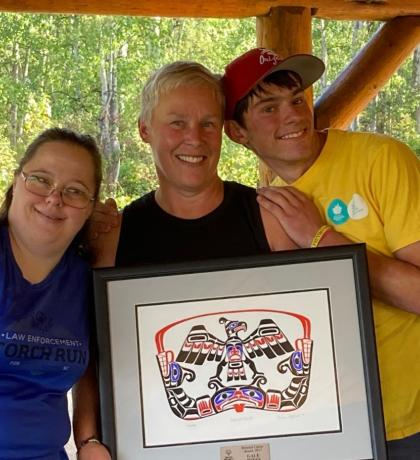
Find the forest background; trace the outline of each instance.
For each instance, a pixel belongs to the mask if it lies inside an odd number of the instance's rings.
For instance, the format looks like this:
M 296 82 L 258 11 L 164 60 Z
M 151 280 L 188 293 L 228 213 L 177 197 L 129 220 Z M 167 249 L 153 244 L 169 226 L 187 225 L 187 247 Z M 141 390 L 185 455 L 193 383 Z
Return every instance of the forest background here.
M 152 159 L 148 146 L 140 141 L 137 130 L 137 119 L 139 111 L 139 96 L 142 86 L 152 71 L 164 64 L 179 59 L 196 60 L 220 74 L 231 59 L 256 45 L 256 29 L 255 18 L 240 20 L 85 16 L 73 15 L 37 15 L 0 13 L 1 52 L 0 57 L 0 103 L 3 109 L 0 113 L 0 194 L 10 182 L 18 159 L 34 137 L 47 127 L 62 126 L 89 133 L 97 139 L 105 159 L 105 179 L 102 196 L 115 196 L 120 207 L 155 187 L 157 183 Z M 406 142 L 420 158 L 420 45 L 405 62 L 386 86 L 352 124 L 351 129 L 386 133 Z M 313 53 L 323 59 L 328 70 L 314 88 L 315 98 L 321 94 L 382 25 L 378 22 L 352 21 L 333 21 L 313 19 Z M 235 180 L 255 187 L 259 179 L 256 156 L 225 138 L 219 171 L 222 179 Z

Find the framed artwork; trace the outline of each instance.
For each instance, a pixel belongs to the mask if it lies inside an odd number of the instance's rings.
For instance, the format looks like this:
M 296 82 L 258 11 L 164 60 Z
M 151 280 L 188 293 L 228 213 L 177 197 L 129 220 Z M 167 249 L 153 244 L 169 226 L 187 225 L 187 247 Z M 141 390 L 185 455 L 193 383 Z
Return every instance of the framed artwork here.
M 287 251 L 252 257 L 122 269 L 101 269 L 94 272 L 96 313 L 99 349 L 99 368 L 102 426 L 104 441 L 118 460 L 179 460 L 187 458 L 205 460 L 248 460 L 307 459 L 309 451 L 311 460 L 386 459 L 386 453 L 373 324 L 364 244 L 338 247 Z

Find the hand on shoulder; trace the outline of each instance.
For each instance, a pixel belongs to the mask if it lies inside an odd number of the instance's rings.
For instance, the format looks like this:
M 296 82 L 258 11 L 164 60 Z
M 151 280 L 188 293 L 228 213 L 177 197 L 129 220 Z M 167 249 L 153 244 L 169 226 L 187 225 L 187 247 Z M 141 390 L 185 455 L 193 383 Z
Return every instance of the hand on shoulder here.
M 257 190 L 258 194 L 257 200 L 264 209 L 277 219 L 288 236 L 298 247 L 304 248 L 309 247 L 315 234 L 324 223 L 324 220 L 319 210 L 310 198 L 295 188 L 290 186 L 285 186 L 279 187 L 271 186 L 261 188 Z
M 112 228 L 120 226 L 121 220 L 117 205 L 113 198 L 108 198 L 103 202 L 97 201 L 92 214 L 89 220 L 88 236 L 90 241 L 92 241 L 99 237 L 100 234 L 110 232 Z
M 114 266 L 121 226 L 122 218 L 122 213 L 119 213 L 115 202 L 112 198 L 108 198 L 104 203 L 98 202 L 96 205 L 89 224 L 89 243 L 94 256 L 95 261 L 93 265 L 96 268 Z

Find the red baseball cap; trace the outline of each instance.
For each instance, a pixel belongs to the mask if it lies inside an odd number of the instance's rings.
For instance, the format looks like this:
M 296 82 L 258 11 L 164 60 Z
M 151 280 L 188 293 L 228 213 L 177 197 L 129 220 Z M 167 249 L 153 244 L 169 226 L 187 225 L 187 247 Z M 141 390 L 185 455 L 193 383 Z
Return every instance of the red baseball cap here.
M 317 57 L 307 54 L 298 54 L 290 56 L 284 59 L 271 50 L 263 48 L 254 48 L 243 54 L 226 66 L 222 81 L 226 101 L 225 118 L 228 120 L 232 118 L 235 107 L 238 101 L 244 97 L 262 80 L 268 75 L 274 72 L 282 70 L 289 70 L 298 74 L 302 81 L 302 86 L 304 90 L 320 78 L 325 69 L 324 63 Z

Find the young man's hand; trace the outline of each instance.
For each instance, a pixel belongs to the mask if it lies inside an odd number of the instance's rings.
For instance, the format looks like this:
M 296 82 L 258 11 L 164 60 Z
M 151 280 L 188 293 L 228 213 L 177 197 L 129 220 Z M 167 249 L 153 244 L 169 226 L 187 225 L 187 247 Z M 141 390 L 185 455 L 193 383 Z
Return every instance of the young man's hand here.
M 277 218 L 280 223 L 291 240 L 301 248 L 305 248 L 310 247 L 313 238 L 320 228 L 325 222 L 320 212 L 314 203 L 306 195 L 295 188 L 290 186 L 277 187 L 271 186 L 269 187 L 263 187 L 257 190 L 258 194 L 257 200 L 261 206 Z

